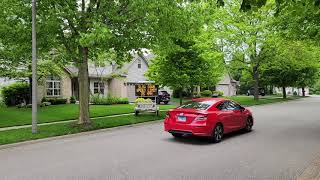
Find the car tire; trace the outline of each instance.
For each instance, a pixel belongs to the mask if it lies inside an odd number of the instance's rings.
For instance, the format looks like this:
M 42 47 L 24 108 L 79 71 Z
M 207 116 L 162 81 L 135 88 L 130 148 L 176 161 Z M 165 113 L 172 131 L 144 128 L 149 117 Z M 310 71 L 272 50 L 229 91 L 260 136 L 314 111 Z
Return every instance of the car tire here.
M 169 102 L 170 101 L 165 101 L 164 103 L 166 106 Z
M 175 133 L 171 133 L 174 138 L 180 138 L 184 135 L 183 134 Z
M 212 137 L 211 135 L 211 139 L 214 143 L 218 143 L 221 142 L 223 135 L 223 128 L 222 124 L 218 123 L 213 130 Z
M 246 125 L 244 129 L 247 133 L 248 132 L 252 131 L 253 124 L 253 120 L 252 117 L 248 117 L 246 121 Z

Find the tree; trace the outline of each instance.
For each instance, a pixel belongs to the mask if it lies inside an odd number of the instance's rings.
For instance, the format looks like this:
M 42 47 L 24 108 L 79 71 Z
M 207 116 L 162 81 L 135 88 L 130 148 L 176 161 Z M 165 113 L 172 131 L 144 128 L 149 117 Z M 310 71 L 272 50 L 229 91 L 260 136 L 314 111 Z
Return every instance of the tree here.
M 221 47 L 222 52 L 224 52 L 227 63 L 231 61 L 238 61 L 239 67 L 243 70 L 247 70 L 251 75 L 254 82 L 254 87 L 255 91 L 254 96 L 255 101 L 259 99 L 259 86 L 261 66 L 265 61 L 265 59 L 262 47 L 272 34 L 272 26 L 275 10 L 275 4 L 271 1 L 261 4 L 256 1 L 258 4 L 249 6 L 253 9 L 241 10 L 244 1 L 231 1 L 229 2 L 225 2 L 225 6 L 218 8 L 212 16 L 208 28 L 211 32 L 213 37 L 212 41 Z
M 175 0 L 166 0 L 162 1 L 152 0 L 125 0 L 119 1 L 97 0 L 57 0 L 53 1 L 49 0 L 38 1 L 38 39 L 39 55 L 41 58 L 42 52 L 47 53 L 54 49 L 56 52 L 56 56 L 64 65 L 75 64 L 79 69 L 79 99 L 80 103 L 79 108 L 79 124 L 90 124 L 89 109 L 88 61 L 93 61 L 103 54 L 111 51 L 115 53 L 116 58 L 111 60 L 119 64 L 130 59 L 130 52 L 135 50 L 139 51 L 143 48 L 154 49 L 161 48 L 169 51 L 171 46 L 171 37 L 178 37 L 181 35 L 180 30 L 184 28 L 184 23 L 189 18 L 184 13 L 184 9 L 187 4 L 185 1 Z M 5 51 L 15 54 L 17 60 L 11 61 L 17 64 L 21 59 L 26 60 L 31 58 L 16 53 L 13 51 L 17 47 L 25 47 L 24 52 L 30 52 L 30 46 L 25 44 L 30 43 L 28 31 L 31 31 L 30 25 L 31 3 L 28 1 L 12 0 L 3 0 L 1 6 L 4 12 L 12 12 L 4 19 L 9 18 L 3 26 L 13 27 L 8 32 L 2 31 L 8 41 L 1 43 L 6 45 L 13 37 L 19 37 L 17 41 L 12 42 L 12 46 L 5 47 Z M 8 25 L 10 18 L 14 19 L 15 24 Z M 16 31 L 16 27 L 21 28 Z M 8 62 L 7 57 L 4 61 Z M 20 45 L 24 42 L 23 46 Z
M 219 58 L 219 54 L 215 54 L 218 56 L 209 58 L 205 55 L 195 46 L 196 44 L 192 41 L 188 41 L 176 40 L 175 42 L 181 49 L 164 56 L 159 56 L 153 61 L 148 70 L 147 75 L 150 79 L 155 81 L 159 84 L 163 86 L 167 86 L 179 91 L 180 105 L 182 104 L 182 91 L 187 88 L 189 89 L 193 88 L 197 86 L 209 86 L 216 85 L 218 80 L 221 75 L 222 68 L 221 67 L 221 61 L 222 57 Z
M 286 98 L 286 87 L 302 87 L 303 89 L 307 86 L 311 85 L 314 80 L 318 70 L 319 65 L 315 63 L 316 55 L 315 57 L 316 52 L 309 47 L 306 43 L 298 41 L 281 41 L 276 45 L 268 47 L 272 47 L 267 57 L 268 61 L 262 68 L 262 74 L 266 81 L 273 85 L 278 87 L 282 87 L 283 91 L 283 98 Z

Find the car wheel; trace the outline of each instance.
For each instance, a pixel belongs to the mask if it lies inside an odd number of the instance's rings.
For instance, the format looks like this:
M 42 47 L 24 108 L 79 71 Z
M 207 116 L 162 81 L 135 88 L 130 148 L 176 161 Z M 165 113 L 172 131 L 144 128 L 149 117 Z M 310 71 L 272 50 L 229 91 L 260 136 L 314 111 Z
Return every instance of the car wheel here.
M 213 142 L 216 143 L 220 142 L 222 140 L 223 132 L 223 126 L 221 124 L 217 124 L 214 129 L 213 132 L 212 137 L 211 137 Z
M 167 105 L 169 102 L 170 101 L 166 101 L 163 103 Z
M 184 134 L 175 133 L 171 133 L 173 137 L 177 138 L 181 138 L 183 135 Z
M 250 117 L 248 117 L 246 121 L 245 131 L 248 132 L 250 132 L 252 130 L 253 124 L 253 119 Z

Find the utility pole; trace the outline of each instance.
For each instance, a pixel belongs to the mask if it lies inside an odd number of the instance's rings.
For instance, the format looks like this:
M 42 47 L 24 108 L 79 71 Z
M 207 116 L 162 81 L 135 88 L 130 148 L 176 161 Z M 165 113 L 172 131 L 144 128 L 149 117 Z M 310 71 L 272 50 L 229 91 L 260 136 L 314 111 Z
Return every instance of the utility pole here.
M 33 134 L 37 133 L 37 54 L 36 35 L 36 0 L 32 0 L 32 132 Z

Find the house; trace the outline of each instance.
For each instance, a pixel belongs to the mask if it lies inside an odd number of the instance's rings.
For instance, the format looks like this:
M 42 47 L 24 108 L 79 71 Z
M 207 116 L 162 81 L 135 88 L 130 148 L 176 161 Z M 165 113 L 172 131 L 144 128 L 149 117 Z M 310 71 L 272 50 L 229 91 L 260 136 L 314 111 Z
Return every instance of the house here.
M 233 96 L 237 95 L 237 90 L 239 86 L 239 82 L 233 79 L 229 73 L 226 73 L 223 77 L 218 83 L 216 86 L 216 91 L 220 91 L 224 93 L 222 94 L 225 96 Z
M 287 86 L 286 91 L 287 95 L 295 95 L 296 92 L 296 95 L 303 96 L 302 88 L 288 87 Z M 283 91 L 282 88 L 274 88 L 273 91 L 276 94 L 282 94 Z M 308 96 L 309 94 L 309 89 L 307 86 L 305 89 L 305 95 Z
M 148 69 L 149 65 L 149 62 L 154 56 L 151 54 L 144 56 L 134 55 L 132 61 L 121 66 L 112 63 L 106 66 L 102 67 L 97 66 L 93 64 L 90 64 L 88 69 L 89 73 L 89 79 L 90 93 L 93 94 L 99 93 L 103 95 L 110 95 L 122 97 L 127 97 L 131 103 L 136 99 L 135 92 L 135 84 L 142 81 L 147 81 L 147 79 L 144 75 Z M 76 97 L 76 99 L 79 99 L 78 67 L 69 66 L 64 68 L 64 73 L 58 77 L 50 76 L 45 79 L 43 83 L 39 83 L 38 90 L 38 101 L 40 102 L 43 97 L 52 98 L 64 98 L 68 99 L 72 96 Z

